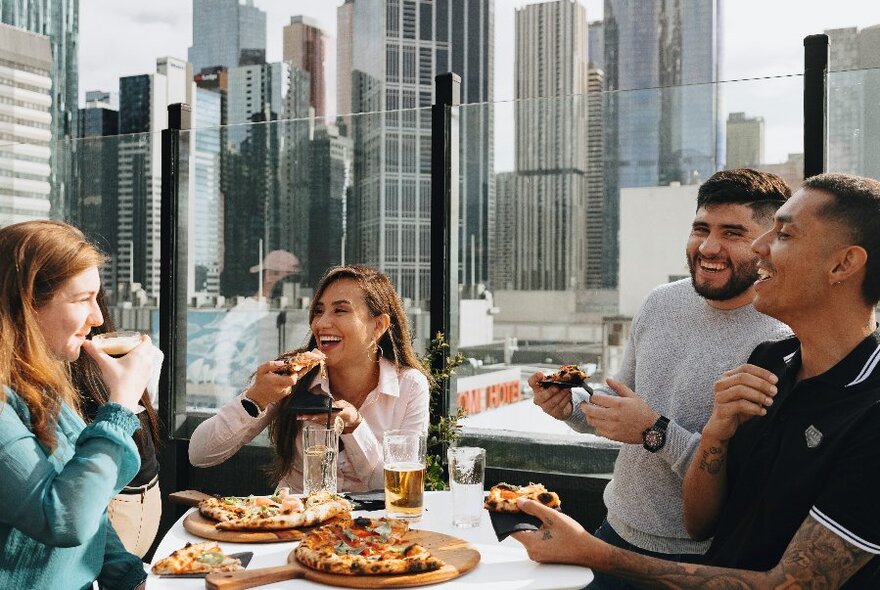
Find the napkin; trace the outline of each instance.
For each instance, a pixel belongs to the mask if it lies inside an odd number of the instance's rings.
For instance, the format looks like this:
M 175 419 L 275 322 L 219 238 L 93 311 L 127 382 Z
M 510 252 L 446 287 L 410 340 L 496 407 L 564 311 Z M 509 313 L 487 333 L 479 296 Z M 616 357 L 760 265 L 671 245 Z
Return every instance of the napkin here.
M 499 512 L 489 511 L 491 523 L 499 542 L 502 541 L 513 532 L 537 530 L 543 522 L 538 518 L 522 512 Z

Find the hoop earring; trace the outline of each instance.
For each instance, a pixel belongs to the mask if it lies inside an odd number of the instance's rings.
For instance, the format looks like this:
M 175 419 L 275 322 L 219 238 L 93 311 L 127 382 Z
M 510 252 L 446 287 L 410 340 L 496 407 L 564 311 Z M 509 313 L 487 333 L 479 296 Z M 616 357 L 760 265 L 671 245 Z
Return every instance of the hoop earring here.
M 384 357 L 384 352 L 381 346 L 377 343 L 376 345 L 377 361 L 378 363 L 379 359 L 379 358 Z

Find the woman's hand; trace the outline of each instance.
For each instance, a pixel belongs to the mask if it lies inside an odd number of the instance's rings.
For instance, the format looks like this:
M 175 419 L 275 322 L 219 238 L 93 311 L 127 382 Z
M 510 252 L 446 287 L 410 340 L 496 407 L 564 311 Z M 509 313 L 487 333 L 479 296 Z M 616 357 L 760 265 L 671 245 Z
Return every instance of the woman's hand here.
M 111 357 L 94 345 L 90 340 L 86 340 L 82 347 L 97 364 L 108 391 L 108 401 L 118 403 L 133 411 L 136 410 L 152 373 L 154 353 L 151 340 L 148 335 L 142 334 L 140 344 L 120 358 Z
M 339 412 L 335 413 L 335 416 L 342 420 L 343 424 L 342 434 L 349 434 L 355 430 L 362 421 L 362 417 L 357 408 L 349 402 L 342 400 L 334 400 L 331 406 L 343 409 Z M 327 420 L 326 412 L 317 414 L 299 415 L 298 419 L 303 421 L 312 422 L 316 424 L 326 426 Z
M 262 411 L 269 405 L 281 399 L 290 393 L 291 388 L 297 383 L 299 376 L 295 374 L 290 375 L 280 374 L 273 372 L 286 365 L 284 361 L 273 360 L 262 364 L 256 370 L 252 383 L 244 392 L 246 397 L 257 404 Z

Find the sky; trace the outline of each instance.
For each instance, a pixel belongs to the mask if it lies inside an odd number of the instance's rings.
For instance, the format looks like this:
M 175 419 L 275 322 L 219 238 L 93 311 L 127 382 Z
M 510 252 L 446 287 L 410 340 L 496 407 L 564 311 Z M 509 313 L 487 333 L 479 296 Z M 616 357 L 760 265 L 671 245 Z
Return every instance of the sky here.
M 724 43 L 721 80 L 756 80 L 724 83 L 722 111 L 727 112 L 744 111 L 750 116 L 763 116 L 765 120 L 765 153 L 767 162 L 783 162 L 789 152 L 802 152 L 802 84 L 800 78 L 784 78 L 803 73 L 803 37 L 832 28 L 880 25 L 880 0 L 721 0 Z M 192 40 L 192 9 L 189 0 L 152 0 L 145 2 L 110 0 L 81 0 L 80 5 L 80 76 L 79 85 L 81 102 L 86 90 L 118 91 L 118 77 L 154 72 L 156 57 L 168 55 L 185 59 Z M 342 0 L 254 0 L 255 5 L 267 13 L 267 60 L 278 61 L 281 57 L 281 31 L 293 15 L 304 14 L 316 20 L 336 42 L 336 8 Z M 494 101 L 501 102 L 513 99 L 513 57 L 515 9 L 534 0 L 495 0 L 495 78 Z M 496 141 L 496 169 L 511 169 L 508 144 L 500 137 Z M 590 21 L 602 19 L 603 0 L 581 0 Z M 335 86 L 327 91 L 331 106 L 335 106 Z M 335 48 L 327 65 L 335 72 Z

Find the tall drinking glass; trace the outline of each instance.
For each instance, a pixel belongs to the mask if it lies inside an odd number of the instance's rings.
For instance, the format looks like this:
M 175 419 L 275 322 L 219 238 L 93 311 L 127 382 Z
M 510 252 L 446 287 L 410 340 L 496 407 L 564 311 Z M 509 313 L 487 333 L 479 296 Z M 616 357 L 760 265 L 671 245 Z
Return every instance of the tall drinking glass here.
M 385 504 L 386 512 L 389 517 L 411 520 L 418 520 L 422 516 L 424 497 L 426 445 L 426 433 L 408 430 L 393 430 L 385 432 L 383 440 L 385 495 Z
M 338 432 L 333 428 L 325 428 L 319 425 L 309 423 L 303 430 L 303 490 L 306 495 L 319 491 L 326 491 L 336 494 L 337 488 Z
M 447 453 L 449 472 L 449 482 L 452 494 L 452 517 L 453 525 L 459 527 L 474 527 L 479 526 L 483 511 L 484 480 L 486 453 L 485 449 L 477 447 L 456 447 L 448 449 Z

